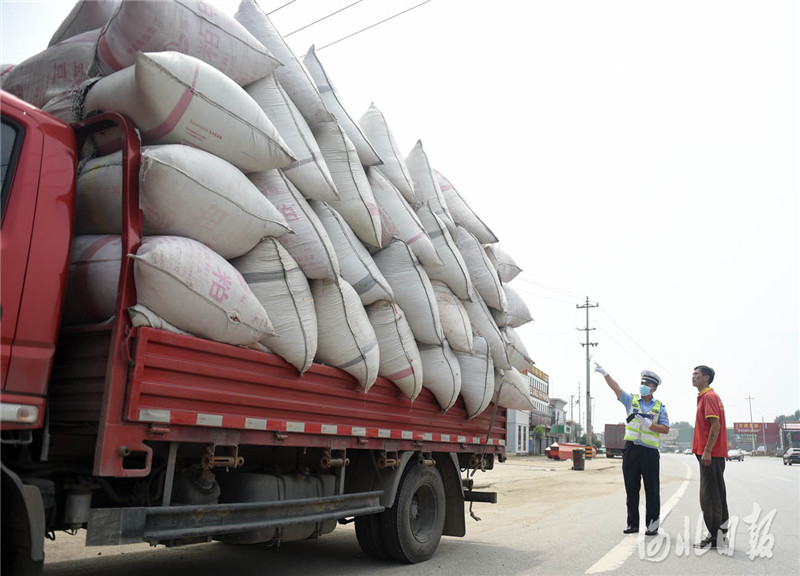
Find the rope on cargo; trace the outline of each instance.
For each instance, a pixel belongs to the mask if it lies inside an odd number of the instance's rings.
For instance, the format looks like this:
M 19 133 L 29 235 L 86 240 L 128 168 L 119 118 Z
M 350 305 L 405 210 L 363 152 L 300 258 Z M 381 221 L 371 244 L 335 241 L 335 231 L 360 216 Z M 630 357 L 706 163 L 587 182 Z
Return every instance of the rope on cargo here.
M 479 462 L 483 463 L 483 459 L 489 442 L 499 403 L 495 402 L 490 421 L 486 439 L 482 451 Z M 481 518 L 474 513 L 472 509 L 474 502 L 470 501 L 469 513 L 472 518 L 477 521 L 481 521 Z M 477 464 L 467 476 L 468 480 L 474 475 L 478 468 Z M 498 401 L 504 382 L 501 378 L 501 382 L 497 392 Z M 468 490 L 472 490 L 471 485 Z
M 363 32 L 395 18 L 401 15 L 411 11 L 431 1 L 432 0 L 426 0 L 418 4 L 382 20 L 355 32 L 316 49 L 316 53 L 325 48 L 342 41 L 357 35 Z
M 287 34 L 283 36 L 285 38 L 316 24 L 325 20 L 355 5 L 361 2 L 363 0 L 356 0 L 356 1 L 346 6 L 312 22 Z

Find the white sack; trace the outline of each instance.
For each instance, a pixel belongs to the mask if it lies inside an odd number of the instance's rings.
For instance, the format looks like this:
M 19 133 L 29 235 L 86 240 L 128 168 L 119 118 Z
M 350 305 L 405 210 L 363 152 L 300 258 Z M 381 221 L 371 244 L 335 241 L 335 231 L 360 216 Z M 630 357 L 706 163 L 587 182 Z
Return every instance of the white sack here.
M 399 388 L 401 392 L 413 402 L 421 390 L 423 382 L 423 371 L 422 362 L 416 341 L 401 308 L 395 304 L 382 300 L 370 305 L 366 308 L 369 319 L 375 331 L 380 351 L 380 362 L 379 375 L 391 381 Z
M 275 28 L 265 12 L 258 5 L 254 0 L 241 0 L 235 18 L 283 64 L 274 73 L 285 90 L 305 118 L 310 123 L 314 123 L 330 121 L 332 116 L 325 107 L 316 85 L 306 69 Z
M 251 97 L 238 85 L 222 73 L 196 58 L 175 52 L 147 53 L 138 52 L 136 56 L 136 64 L 100 80 L 90 88 L 86 96 L 84 109 L 87 114 L 95 110 L 113 110 L 128 116 L 139 129 L 143 144 L 184 144 L 205 150 L 230 162 L 246 173 L 288 166 L 293 160 L 292 155 L 268 118 Z
M 62 321 L 64 325 L 104 321 L 114 316 L 121 261 L 121 241 L 119 235 L 78 235 L 73 238 L 72 243 L 67 286 Z
M 506 295 L 507 304 L 507 312 L 492 309 L 492 314 L 498 326 L 509 326 L 516 328 L 525 324 L 533 320 L 526 304 L 519 294 L 507 284 L 501 285 Z
M 246 254 L 266 236 L 279 236 L 291 231 L 284 217 L 235 166 L 205 151 L 182 145 L 143 146 L 139 174 L 143 234 L 185 236 L 199 241 L 227 259 Z M 122 154 L 116 153 L 91 160 L 82 167 L 78 178 L 75 225 L 77 234 L 102 233 L 120 233 L 122 220 L 121 186 L 122 182 Z
M 511 326 L 507 326 L 501 329 L 507 341 L 507 349 L 510 363 L 515 368 L 521 372 L 529 371 L 533 369 L 534 363 L 529 354 L 523 342 L 515 330 Z
M 470 319 L 466 309 L 459 298 L 457 298 L 445 283 L 437 280 L 431 280 L 436 299 L 444 335 L 454 351 L 471 352 L 473 348 L 473 333 Z
M 186 0 L 169 1 L 124 1 L 102 30 L 97 44 L 95 64 L 99 75 L 107 75 L 133 65 L 137 52 L 152 52 L 175 51 L 200 59 L 212 66 L 240 85 L 248 84 L 273 72 L 281 64 L 242 25 L 209 2 Z
M 0 77 L 0 87 L 37 107 L 41 108 L 52 99 L 61 96 L 87 79 L 87 73 L 92 60 L 94 46 L 100 30 L 92 30 L 75 37 L 69 38 L 37 54 L 14 66 L 5 74 Z
M 277 81 L 274 73 L 245 87 L 246 92 L 256 101 L 275 127 L 293 154 L 296 160 L 282 170 L 306 198 L 324 201 L 333 201 L 339 198 L 334 182 L 311 130 L 295 105 Z
M 451 234 L 455 234 L 455 224 L 448 208 L 437 179 L 422 145 L 420 139 L 406 157 L 406 164 L 413 181 L 414 189 L 419 204 L 430 203 L 435 214 L 445 222 Z
M 473 286 L 467 266 L 453 238 L 444 223 L 433 211 L 432 207 L 426 203 L 417 209 L 417 214 L 432 242 L 443 265 L 423 265 L 430 278 L 444 281 L 458 297 L 464 300 L 469 300 L 473 295 Z
M 337 367 L 353 376 L 366 393 L 377 378 L 380 360 L 377 339 L 366 312 L 355 291 L 345 280 L 340 278 L 337 282 L 326 280 L 311 280 L 311 288 L 317 314 L 318 328 L 318 347 L 316 357 L 317 362 Z
M 488 343 L 494 362 L 495 368 L 501 369 L 509 368 L 511 365 L 508 357 L 506 340 L 497 325 L 489 309 L 483 301 L 479 294 L 476 293 L 472 301 L 462 301 L 463 304 L 467 311 L 471 321 L 473 330 L 476 334 L 484 338 Z
M 305 198 L 279 169 L 248 174 L 248 178 L 272 203 L 283 215 L 293 232 L 279 237 L 281 243 L 291 255 L 309 279 L 329 279 L 334 280 L 339 277 L 340 269 L 334 247 L 324 226 Z
M 128 313 L 131 319 L 131 322 L 134 327 L 150 327 L 160 329 L 179 334 L 192 336 L 192 335 L 174 326 L 141 304 L 137 304 L 128 308 Z
M 525 378 L 514 368 L 497 371 L 495 377 L 495 389 L 492 401 L 504 408 L 528 411 L 533 409 L 534 405 L 531 398 L 528 384 Z
M 399 191 L 407 202 L 412 204 L 418 201 L 413 185 L 413 181 L 396 141 L 381 111 L 372 103 L 359 122 L 361 128 L 383 161 L 381 171 Z
M 382 164 L 382 160 L 359 126 L 347 111 L 329 76 L 326 72 L 318 58 L 312 44 L 303 60 L 306 67 L 317 87 L 325 106 L 343 128 L 352 142 L 357 152 L 361 165 L 370 166 Z
M 122 0 L 78 0 L 70 12 L 53 35 L 48 46 L 52 46 L 70 38 L 91 30 L 98 30 L 104 26 L 113 15 L 118 8 Z
M 380 300 L 394 301 L 392 289 L 376 265 L 372 257 L 356 236 L 353 231 L 344 219 L 333 207 L 326 203 L 311 200 L 309 203 L 327 231 L 335 250 L 340 267 L 341 275 L 353 288 L 358 294 L 362 303 L 366 306 Z
M 399 238 L 405 242 L 423 264 L 434 265 L 441 265 L 442 263 L 431 240 L 414 211 L 398 190 L 381 171 L 379 167 L 367 167 L 366 172 L 372 191 L 380 213 L 382 235 L 381 244 L 386 246 L 394 237 Z
M 177 328 L 203 338 L 236 345 L 252 345 L 274 331 L 266 312 L 237 270 L 220 256 L 204 245 L 192 239 L 174 236 L 144 237 L 135 257 L 134 274 L 138 302 Z
M 445 340 L 442 344 L 437 345 L 418 343 L 419 350 L 423 366 L 423 386 L 432 392 L 443 412 L 447 411 L 456 401 L 461 389 L 461 369 L 457 358 Z
M 394 240 L 387 247 L 373 255 L 373 260 L 391 287 L 397 303 L 404 311 L 408 322 L 417 341 L 430 344 L 439 344 L 445 340 L 435 294 L 429 278 L 407 245 L 399 240 Z
M 477 215 L 453 186 L 451 182 L 438 171 L 434 170 L 438 182 L 448 210 L 455 223 L 461 225 L 471 232 L 482 244 L 489 244 L 497 242 L 497 238 L 491 230 Z
M 492 244 L 485 246 L 487 254 L 494 265 L 502 282 L 505 283 L 511 282 L 522 270 L 516 263 L 511 256 L 497 246 Z
M 463 226 L 457 224 L 456 244 L 464 260 L 473 285 L 489 307 L 500 310 L 507 310 L 507 300 L 496 270 L 477 238 Z
M 356 234 L 364 243 L 377 247 L 381 247 L 381 224 L 379 211 L 367 177 L 350 139 L 336 121 L 314 124 L 312 129 L 323 156 L 335 183 L 340 199 L 330 203 L 345 219 Z
M 472 352 L 454 351 L 459 363 L 461 371 L 461 395 L 464 400 L 468 420 L 478 415 L 486 409 L 491 401 L 494 391 L 494 382 L 495 378 L 493 361 L 486 341 L 479 336 L 474 335 L 474 348 Z
M 247 254 L 230 262 L 240 273 L 258 300 L 264 307 L 272 323 L 275 333 L 260 340 L 262 344 L 294 366 L 302 375 L 311 365 L 317 349 L 317 323 L 315 307 L 308 281 L 295 261 L 276 239 L 270 238 L 263 241 Z

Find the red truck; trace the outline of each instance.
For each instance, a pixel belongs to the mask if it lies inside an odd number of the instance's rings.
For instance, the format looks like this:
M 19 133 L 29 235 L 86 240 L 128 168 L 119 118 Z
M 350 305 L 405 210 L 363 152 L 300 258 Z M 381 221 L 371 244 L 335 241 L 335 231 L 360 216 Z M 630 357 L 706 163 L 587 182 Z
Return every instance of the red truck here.
M 97 131 L 119 129 L 123 154 L 123 254 L 135 253 L 141 241 L 141 216 L 138 206 L 139 141 L 132 124 L 118 113 L 102 113 L 72 127 L 8 94 L 2 92 L 2 222 L 0 252 L 2 291 L 2 574 L 40 574 L 44 566 L 44 538 L 62 530 L 87 529 L 87 546 L 143 542 L 170 546 L 215 540 L 243 543 L 276 543 L 319 536 L 353 520 L 358 543 L 367 555 L 410 563 L 425 561 L 434 553 L 442 535 L 465 536 L 465 501 L 495 502 L 496 494 L 473 492 L 469 471 L 486 470 L 505 460 L 506 410 L 492 405 L 481 415 L 468 421 L 462 399 L 444 414 L 427 388 L 411 404 L 390 381 L 380 378 L 366 395 L 351 376 L 336 368 L 316 364 L 303 376 L 276 355 L 151 328 L 133 327 L 126 311 L 136 300 L 131 258 L 121 259 L 115 318 L 104 324 L 61 328 L 73 228 L 77 166 L 84 143 Z
M 624 446 L 625 424 L 605 424 L 604 440 L 607 458 L 613 458 L 616 456 L 622 457 Z

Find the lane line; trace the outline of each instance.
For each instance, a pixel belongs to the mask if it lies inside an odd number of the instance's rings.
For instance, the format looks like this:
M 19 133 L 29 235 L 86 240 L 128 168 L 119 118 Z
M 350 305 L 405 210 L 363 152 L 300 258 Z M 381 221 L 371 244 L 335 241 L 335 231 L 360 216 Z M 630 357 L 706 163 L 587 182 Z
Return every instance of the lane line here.
M 644 539 L 644 535 L 640 532 L 637 538 L 624 537 L 621 541 L 604 556 L 588 569 L 584 574 L 594 574 L 616 570 L 626 562 L 627 560 L 638 547 L 639 540 Z M 691 477 L 691 469 L 688 464 L 684 463 L 686 468 L 685 479 L 676 491 L 668 501 L 661 509 L 661 517 L 660 521 L 662 525 L 674 506 L 678 503 L 688 487 Z

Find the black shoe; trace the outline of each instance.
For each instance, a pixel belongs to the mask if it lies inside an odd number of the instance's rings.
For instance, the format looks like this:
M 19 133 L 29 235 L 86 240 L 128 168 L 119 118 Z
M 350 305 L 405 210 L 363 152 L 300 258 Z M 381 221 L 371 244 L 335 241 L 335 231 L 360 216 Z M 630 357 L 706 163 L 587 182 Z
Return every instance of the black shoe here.
M 658 534 L 658 529 L 653 529 L 655 530 L 647 530 L 645 533 L 646 536 L 654 536 Z
M 636 533 L 640 532 L 638 528 L 631 526 L 627 526 L 623 531 L 624 534 L 629 534 Z
M 708 537 L 693 545 L 693 548 L 698 549 L 716 549 L 717 545 L 716 540 L 712 537 Z

